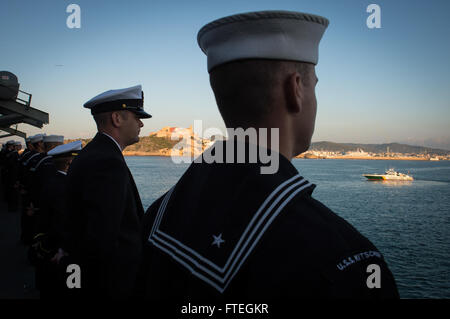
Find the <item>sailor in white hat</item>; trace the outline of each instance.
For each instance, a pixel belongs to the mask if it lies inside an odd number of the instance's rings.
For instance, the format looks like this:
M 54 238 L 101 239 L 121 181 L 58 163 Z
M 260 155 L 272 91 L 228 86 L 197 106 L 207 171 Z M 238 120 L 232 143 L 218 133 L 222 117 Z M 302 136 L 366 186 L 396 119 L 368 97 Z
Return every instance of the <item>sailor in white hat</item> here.
M 62 298 L 66 287 L 65 280 L 61 280 L 60 273 L 57 266 L 66 255 L 64 248 L 64 244 L 66 229 L 65 225 L 67 212 L 67 204 L 66 193 L 67 181 L 66 177 L 67 171 L 74 157 L 78 155 L 82 148 L 82 142 L 79 140 L 57 146 L 46 154 L 52 158 L 55 169 L 52 174 L 48 175 L 41 192 L 40 207 L 39 213 L 36 216 L 36 235 L 34 239 L 34 251 L 40 262 L 36 265 L 36 275 L 40 280 L 39 290 L 42 299 Z
M 43 136 L 33 137 L 30 141 L 34 141 L 42 138 L 42 148 L 39 149 L 43 151 L 40 152 L 40 156 L 35 157 L 32 159 L 30 159 L 29 167 L 30 171 L 35 172 L 39 170 L 43 166 L 52 165 L 51 157 L 47 153 L 52 149 L 64 143 L 64 136 L 60 135 L 41 135 Z
M 15 148 L 15 150 L 20 151 L 22 148 L 22 143 L 20 141 L 16 141 L 14 144 Z
M 27 170 L 29 170 L 31 164 L 36 164 L 37 159 L 38 161 L 38 156 L 43 154 L 45 152 L 45 148 L 43 140 L 45 134 L 37 134 L 30 137 L 30 142 L 32 146 L 34 154 L 29 157 L 28 160 L 23 162 L 24 165 L 27 166 Z
M 30 139 L 30 137 L 26 137 L 25 140 L 25 147 L 26 147 L 24 151 L 20 156 L 20 158 L 19 160 L 23 166 L 23 160 L 29 156 L 30 156 L 32 149 L 32 145 Z
M 64 136 L 60 135 L 55 135 L 37 134 L 29 138 L 36 153 L 32 155 L 25 161 L 23 163 L 25 167 L 23 192 L 27 194 L 25 196 L 26 205 L 25 203 L 26 210 L 25 214 L 29 217 L 29 224 L 34 224 L 37 217 L 36 214 L 40 209 L 41 192 L 45 182 L 49 176 L 53 174 L 55 170 L 54 164 L 51 156 L 47 155 L 47 152 L 59 145 L 63 144 L 64 140 Z M 35 235 L 34 230 L 26 231 L 25 241 L 29 243 L 30 239 Z M 34 225 L 29 227 L 31 229 L 35 228 Z
M 14 140 L 9 140 L 6 142 L 6 146 L 10 148 L 12 150 L 14 147 L 14 145 L 16 141 Z
M 83 105 L 90 109 L 96 123 L 98 132 L 95 136 L 72 162 L 68 172 L 68 201 L 70 231 L 69 252 L 87 275 L 82 276 L 81 294 L 85 296 L 106 297 L 122 298 L 132 295 L 141 256 L 141 219 L 144 212 L 137 188 L 122 153 L 125 147 L 139 141 L 139 134 L 143 124 L 141 119 L 152 117 L 143 110 L 144 98 L 141 85 L 128 88 L 108 91 L 96 96 Z
M 207 56 L 210 81 L 221 114 L 228 128 L 279 130 L 280 140 L 268 142 L 258 135 L 259 148 L 269 147 L 278 160 L 278 170 L 272 174 L 260 174 L 266 163 L 260 158 L 257 163 L 248 162 L 235 164 L 237 155 L 232 163 L 226 163 L 229 154 L 224 154 L 218 162 L 201 161 L 190 166 L 179 182 L 149 208 L 144 218 L 145 240 L 143 268 L 146 272 L 141 280 L 145 297 L 155 299 L 185 300 L 191 298 L 205 300 L 267 300 L 285 298 L 323 297 L 348 298 L 398 297 L 394 279 L 381 255 L 371 243 L 346 222 L 312 197 L 315 185 L 303 178 L 291 162 L 292 158 L 308 149 L 314 129 L 316 110 L 315 88 L 317 81 L 315 66 L 318 62 L 318 45 L 329 22 L 326 18 L 306 13 L 281 11 L 263 11 L 235 15 L 216 20 L 204 26 L 198 33 L 198 45 Z M 382 273 L 381 289 L 369 289 L 366 284 L 367 279 L 366 266 L 371 263 L 379 265 Z M 376 252 L 369 258 L 356 260 L 343 271 L 337 265 L 344 259 L 368 251 Z M 225 142 L 219 141 L 207 153 L 226 149 Z M 250 149 L 250 143 L 245 143 L 246 155 Z
M 52 156 L 49 155 L 48 152 L 64 143 L 64 136 L 60 135 L 46 135 L 42 137 L 44 152 L 41 153 L 40 156 L 35 158 L 30 165 L 31 179 L 32 179 L 31 184 L 32 184 L 30 189 L 31 195 L 31 199 L 35 207 L 39 207 L 40 196 L 45 181 L 49 176 L 54 174 L 55 169 Z
M 64 143 L 64 136 L 60 135 L 44 135 L 43 137 L 42 135 L 43 149 L 43 153 L 42 151 L 41 156 L 38 161 L 36 159 L 35 164 L 30 167 L 30 170 L 35 171 L 36 171 L 43 165 L 51 165 L 51 157 L 47 153 L 54 148 Z
M 44 137 L 47 134 L 43 133 L 45 134 L 37 134 L 30 137 L 30 142 L 34 144 L 37 143 L 42 142 Z

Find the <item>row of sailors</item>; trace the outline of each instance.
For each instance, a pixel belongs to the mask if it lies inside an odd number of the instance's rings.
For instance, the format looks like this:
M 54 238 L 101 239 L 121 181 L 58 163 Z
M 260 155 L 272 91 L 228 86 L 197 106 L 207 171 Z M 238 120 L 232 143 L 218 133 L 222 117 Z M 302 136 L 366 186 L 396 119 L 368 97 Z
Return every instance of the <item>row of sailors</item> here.
M 55 268 L 63 255 L 61 248 L 64 235 L 64 217 L 67 210 L 65 206 L 65 179 L 67 171 L 72 160 L 82 148 L 82 143 L 78 140 L 64 145 L 64 136 L 54 135 L 37 134 L 26 139 L 26 149 L 20 154 L 21 142 L 8 141 L 4 146 L 0 154 L 0 161 L 2 168 L 2 179 L 9 211 L 17 211 L 20 207 L 21 213 L 21 242 L 30 247 L 28 256 L 36 271 L 36 286 L 40 291 L 42 298 L 58 291 L 54 286 L 60 283 L 56 277 L 58 273 Z

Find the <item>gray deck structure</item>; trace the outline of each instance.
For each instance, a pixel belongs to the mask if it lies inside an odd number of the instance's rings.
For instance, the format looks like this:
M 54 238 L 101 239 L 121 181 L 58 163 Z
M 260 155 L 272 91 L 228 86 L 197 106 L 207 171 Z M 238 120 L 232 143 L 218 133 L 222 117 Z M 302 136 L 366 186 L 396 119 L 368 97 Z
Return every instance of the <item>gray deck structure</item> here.
M 21 123 L 25 123 L 40 128 L 42 128 L 44 124 L 49 124 L 49 114 L 38 109 L 31 107 L 31 99 L 32 95 L 19 89 L 20 95 L 24 98 L 18 97 L 14 100 L 0 100 L 0 130 L 5 132 L 0 138 L 16 135 L 26 139 L 26 133 L 17 130 L 17 125 Z

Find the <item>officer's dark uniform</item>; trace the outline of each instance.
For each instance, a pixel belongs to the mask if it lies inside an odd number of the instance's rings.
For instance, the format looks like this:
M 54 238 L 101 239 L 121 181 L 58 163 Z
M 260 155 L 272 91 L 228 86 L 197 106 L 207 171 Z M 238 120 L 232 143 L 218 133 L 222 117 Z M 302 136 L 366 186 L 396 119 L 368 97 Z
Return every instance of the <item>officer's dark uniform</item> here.
M 138 269 L 142 256 L 142 226 L 141 221 L 144 211 L 134 180 L 122 154 L 122 150 L 117 141 L 105 133 L 98 133 L 72 162 L 67 175 L 67 186 L 69 217 L 69 227 L 68 253 L 81 268 L 81 295 L 94 297 L 130 298 L 134 291 Z M 125 110 L 133 113 L 140 118 L 151 118 L 143 109 L 144 97 L 141 85 L 133 87 L 103 92 L 85 103 L 84 107 L 91 109 L 92 115 L 108 112 Z
M 70 233 L 68 252 L 81 266 L 82 293 L 93 294 L 97 297 L 129 297 L 134 289 L 136 276 L 142 253 L 141 228 L 141 219 L 144 213 L 138 191 L 121 151 L 112 139 L 102 133 L 98 133 L 73 161 L 68 172 L 68 200 Z
M 122 154 L 121 148 L 116 140 L 104 133 L 98 133 L 73 161 L 68 172 L 68 200 L 70 232 L 67 248 L 69 254 L 81 268 L 81 294 L 85 296 L 124 298 L 132 297 L 135 287 L 138 269 L 142 255 L 142 227 L 141 222 L 144 212 L 138 191 L 131 173 Z M 126 110 L 133 113 L 140 118 L 151 118 L 150 114 L 146 113 L 143 108 L 143 93 L 141 85 L 133 87 L 103 92 L 85 103 L 84 107 L 91 109 L 91 114 L 95 115 L 106 112 Z
M 149 208 L 144 218 L 144 256 L 141 287 L 143 296 L 150 299 L 192 300 L 235 300 L 316 297 L 347 298 L 398 298 L 395 281 L 382 256 L 375 246 L 348 223 L 311 196 L 315 186 L 305 180 L 285 157 L 280 156 L 278 173 L 271 175 L 260 175 L 260 164 L 222 164 L 193 163 L 175 186 Z M 366 283 L 368 277 L 367 268 L 368 264 L 377 264 L 381 269 L 381 289 L 369 289 Z

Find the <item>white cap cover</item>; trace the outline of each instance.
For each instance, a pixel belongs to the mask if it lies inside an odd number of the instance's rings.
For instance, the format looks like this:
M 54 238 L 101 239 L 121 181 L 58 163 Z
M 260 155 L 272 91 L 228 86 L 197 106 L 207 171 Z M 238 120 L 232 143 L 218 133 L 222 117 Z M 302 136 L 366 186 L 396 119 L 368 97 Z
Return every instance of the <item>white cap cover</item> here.
M 262 11 L 235 15 L 216 20 L 204 26 L 199 32 L 197 37 L 198 43 L 203 52 L 207 55 L 209 73 L 214 67 L 228 62 L 245 59 L 270 59 L 306 62 L 317 64 L 318 60 L 318 46 L 323 34 L 329 23 L 328 19 L 316 15 L 298 12 L 284 11 Z
M 54 156 L 63 156 L 61 155 L 68 156 L 76 155 L 82 148 L 82 142 L 79 140 L 72 142 L 66 144 L 60 145 L 54 148 L 47 153 L 47 155 Z
M 30 142 L 32 143 L 36 143 L 42 141 L 43 141 L 43 137 L 46 135 L 43 134 L 37 134 L 31 137 L 30 138 Z
M 141 118 L 151 118 L 151 115 L 145 112 L 143 106 L 144 97 L 141 84 L 132 87 L 121 89 L 109 90 L 94 97 L 84 104 L 84 107 L 91 109 L 91 114 L 93 115 L 105 112 L 121 110 L 128 110 L 134 112 Z

